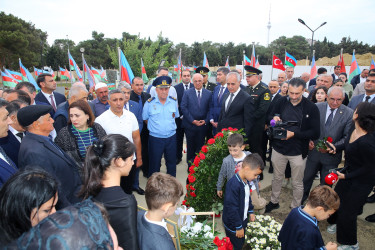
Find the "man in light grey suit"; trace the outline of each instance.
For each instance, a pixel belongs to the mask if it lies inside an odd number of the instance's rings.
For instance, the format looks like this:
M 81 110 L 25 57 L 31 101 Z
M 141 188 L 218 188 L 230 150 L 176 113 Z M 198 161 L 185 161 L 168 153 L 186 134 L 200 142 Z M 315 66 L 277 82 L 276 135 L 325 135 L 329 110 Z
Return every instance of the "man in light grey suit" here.
M 362 102 L 370 102 L 375 104 L 375 73 L 370 73 L 367 78 L 364 85 L 365 93 L 357 96 L 352 97 L 351 101 L 349 102 L 348 107 L 354 110 L 355 110 L 358 104 Z
M 353 110 L 341 104 L 345 97 L 345 92 L 343 88 L 339 87 L 333 87 L 329 89 L 328 94 L 327 102 L 316 104 L 320 113 L 320 136 L 318 140 L 310 141 L 309 148 L 309 152 L 305 169 L 303 182 L 304 186 L 304 194 L 302 199 L 302 203 L 307 199 L 316 173 L 320 170 L 320 184 L 325 185 L 325 180 L 324 180 L 330 169 L 337 168 L 342 158 L 342 152 L 338 152 L 334 155 L 327 153 L 327 150 L 323 149 L 317 149 L 315 145 L 321 140 L 326 137 L 330 137 L 333 139 L 333 143 L 337 148 L 337 146 L 345 143 L 345 140 L 349 133 L 352 122 Z

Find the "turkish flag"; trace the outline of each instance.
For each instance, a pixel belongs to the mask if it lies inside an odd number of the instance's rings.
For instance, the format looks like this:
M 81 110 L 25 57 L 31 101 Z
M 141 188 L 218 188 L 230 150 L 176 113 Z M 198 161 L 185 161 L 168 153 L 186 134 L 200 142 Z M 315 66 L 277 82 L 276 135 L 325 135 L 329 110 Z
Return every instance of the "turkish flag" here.
M 273 62 L 272 67 L 278 69 L 285 71 L 285 69 L 282 62 L 279 58 L 274 55 L 273 56 Z
M 342 55 L 340 55 L 339 62 L 338 61 L 338 66 L 339 66 L 341 67 L 340 72 L 340 73 L 344 73 L 342 72 L 346 73 L 345 65 L 344 60 Z

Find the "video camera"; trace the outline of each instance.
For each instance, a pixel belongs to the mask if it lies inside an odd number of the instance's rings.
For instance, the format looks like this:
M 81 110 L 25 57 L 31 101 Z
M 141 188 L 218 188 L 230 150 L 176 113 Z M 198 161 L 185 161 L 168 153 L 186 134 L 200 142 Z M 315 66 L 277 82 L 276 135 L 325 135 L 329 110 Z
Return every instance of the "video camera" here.
M 287 136 L 287 131 L 285 128 L 285 127 L 290 126 L 297 126 L 299 122 L 295 121 L 288 121 L 284 122 L 280 121 L 275 121 L 273 118 L 270 122 L 270 127 L 268 127 L 267 132 L 266 130 L 267 136 L 271 139 L 285 139 Z

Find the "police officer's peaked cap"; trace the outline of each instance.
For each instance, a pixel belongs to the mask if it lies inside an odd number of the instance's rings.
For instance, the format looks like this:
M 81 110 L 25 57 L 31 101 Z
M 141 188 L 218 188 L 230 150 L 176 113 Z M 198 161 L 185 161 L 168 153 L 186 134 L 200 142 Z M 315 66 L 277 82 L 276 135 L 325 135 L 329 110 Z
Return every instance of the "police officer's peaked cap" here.
M 172 79 L 168 76 L 160 76 L 156 78 L 153 82 L 153 86 L 160 88 L 170 87 L 171 83 L 172 83 Z
M 262 71 L 254 67 L 248 65 L 247 64 L 244 68 L 246 72 L 246 76 L 257 75 L 261 74 L 262 72 Z

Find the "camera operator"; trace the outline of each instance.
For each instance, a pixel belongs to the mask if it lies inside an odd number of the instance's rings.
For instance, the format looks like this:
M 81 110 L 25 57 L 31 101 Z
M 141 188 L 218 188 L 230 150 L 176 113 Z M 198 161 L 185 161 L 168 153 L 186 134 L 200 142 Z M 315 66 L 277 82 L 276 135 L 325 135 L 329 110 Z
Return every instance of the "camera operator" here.
M 295 121 L 285 126 L 286 134 L 286 139 L 273 139 L 273 149 L 271 159 L 274 169 L 272 184 L 272 189 L 271 200 L 266 207 L 266 213 L 279 208 L 279 198 L 287 162 L 290 162 L 292 173 L 293 199 L 290 207 L 293 208 L 300 206 L 303 193 L 303 178 L 309 146 L 309 141 L 318 139 L 320 134 L 320 118 L 319 111 L 315 104 L 310 101 L 303 96 L 305 88 L 305 82 L 299 78 L 292 78 L 288 85 L 288 96 L 280 98 L 275 105 L 271 115 L 274 115 L 273 119 L 277 122 L 281 122 Z

